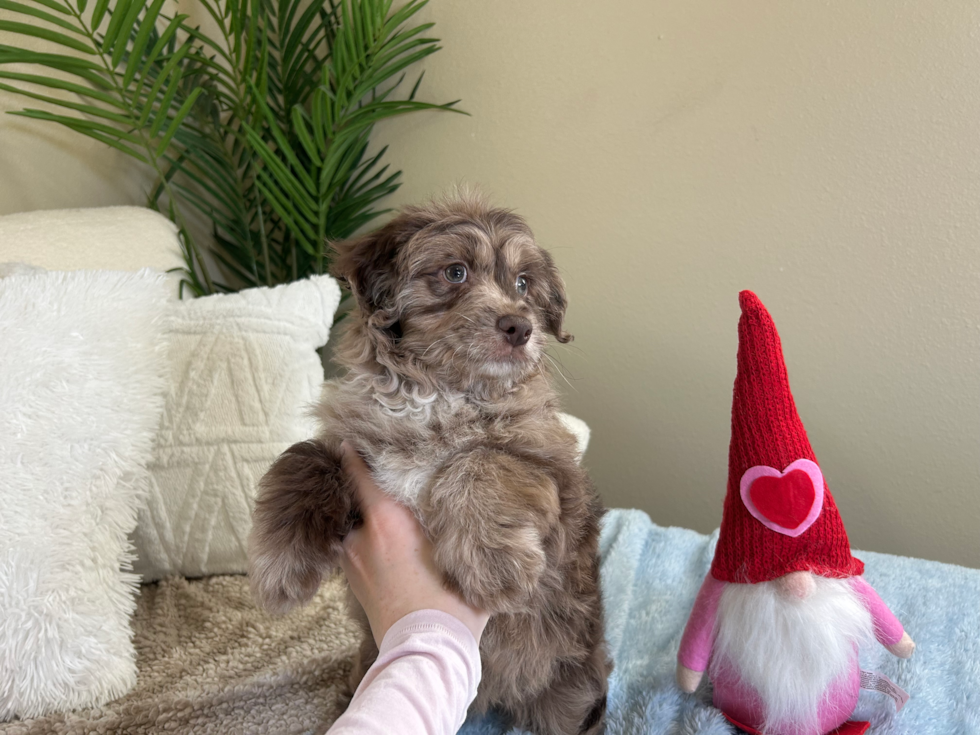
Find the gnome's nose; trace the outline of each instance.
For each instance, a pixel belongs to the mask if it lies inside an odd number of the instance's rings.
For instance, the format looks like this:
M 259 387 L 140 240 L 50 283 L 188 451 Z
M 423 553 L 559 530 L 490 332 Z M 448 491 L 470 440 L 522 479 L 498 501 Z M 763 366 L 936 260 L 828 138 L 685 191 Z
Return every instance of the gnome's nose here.
M 807 599 L 814 591 L 816 585 L 811 573 L 804 571 L 796 571 L 780 577 L 777 581 L 780 591 L 786 596 L 791 596 L 803 600 Z

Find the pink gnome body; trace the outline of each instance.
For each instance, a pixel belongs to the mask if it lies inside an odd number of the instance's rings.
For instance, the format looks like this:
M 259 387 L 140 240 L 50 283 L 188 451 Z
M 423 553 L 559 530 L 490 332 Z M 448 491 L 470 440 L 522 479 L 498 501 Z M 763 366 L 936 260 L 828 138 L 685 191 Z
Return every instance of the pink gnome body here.
M 740 293 L 738 370 L 734 388 L 728 486 L 719 539 L 711 569 L 699 591 L 679 648 L 677 678 L 681 689 L 693 693 L 706 670 L 713 685 L 713 702 L 729 720 L 748 731 L 776 735 L 822 735 L 831 732 L 861 733 L 868 724 L 846 722 L 856 706 L 861 683 L 858 655 L 859 646 L 876 640 L 897 656 L 910 657 L 915 643 L 863 576 L 863 563 L 851 555 L 847 534 L 794 405 L 777 330 L 765 308 L 753 293 Z
M 767 708 L 759 692 L 745 681 L 740 671 L 742 662 L 729 660 L 727 654 L 713 651 L 720 602 L 726 588 L 734 584 L 716 580 L 709 571 L 699 592 L 680 646 L 678 661 L 681 667 L 697 674 L 694 680 L 689 677 L 687 687 L 681 681 L 682 687 L 692 692 L 700 679 L 700 672 L 710 669 L 714 705 L 735 722 L 762 732 L 767 720 Z M 786 723 L 772 732 L 789 735 L 799 733 L 828 733 L 846 722 L 857 704 L 860 687 L 857 642 L 851 643 L 851 648 L 843 671 L 820 689 L 816 711 L 816 727 L 804 723 L 791 727 Z M 872 633 L 881 644 L 897 655 L 907 657 L 913 646 L 902 626 L 871 586 L 860 576 L 845 580 L 870 618 Z M 799 598 L 801 584 L 797 575 L 810 573 L 796 572 L 766 584 L 774 585 L 773 594 L 784 596 L 786 608 L 805 603 L 805 598 Z M 786 651 L 787 661 L 781 666 L 773 665 L 770 674 L 780 675 L 779 668 L 800 668 L 793 651 Z M 798 630 L 787 631 L 786 637 L 811 633 L 800 620 Z M 840 628 L 835 627 L 823 632 L 823 637 L 841 635 Z M 790 674 L 799 682 L 800 673 L 797 669 Z M 801 583 L 816 586 L 817 580 Z M 746 635 L 746 631 L 734 631 L 735 635 Z M 860 614 L 855 619 L 862 623 Z

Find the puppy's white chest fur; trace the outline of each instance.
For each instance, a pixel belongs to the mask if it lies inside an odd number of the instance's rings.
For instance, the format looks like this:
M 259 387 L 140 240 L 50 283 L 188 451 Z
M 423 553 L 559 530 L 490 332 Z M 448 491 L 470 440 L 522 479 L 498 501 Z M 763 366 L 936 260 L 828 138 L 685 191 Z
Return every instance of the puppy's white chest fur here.
M 383 490 L 399 501 L 414 510 L 418 508 L 420 498 L 439 470 L 463 445 L 486 435 L 486 428 L 478 418 L 475 410 L 458 396 L 439 396 L 430 406 L 425 415 L 389 413 L 382 409 L 386 441 L 363 447 L 375 479 Z
M 418 508 L 418 500 L 422 492 L 429 484 L 438 468 L 431 464 L 417 464 L 400 452 L 388 451 L 375 458 L 373 469 L 373 475 L 379 486 L 395 499 L 413 509 Z

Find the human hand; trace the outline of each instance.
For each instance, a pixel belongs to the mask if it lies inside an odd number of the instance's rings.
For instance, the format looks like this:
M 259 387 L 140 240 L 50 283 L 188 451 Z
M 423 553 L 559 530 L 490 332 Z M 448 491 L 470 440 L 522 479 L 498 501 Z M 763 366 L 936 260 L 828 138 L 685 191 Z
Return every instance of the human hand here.
M 469 628 L 478 643 L 489 617 L 488 613 L 469 606 L 456 594 L 445 588 L 442 576 L 433 561 L 432 547 L 411 511 L 384 493 L 375 482 L 363 458 L 345 441 L 342 446 L 342 465 L 353 479 L 363 524 L 352 530 L 343 541 L 344 554 L 341 558 L 341 564 L 353 592 L 367 614 L 374 639 L 379 647 L 389 628 L 402 617 L 417 610 L 436 609 L 454 616 Z

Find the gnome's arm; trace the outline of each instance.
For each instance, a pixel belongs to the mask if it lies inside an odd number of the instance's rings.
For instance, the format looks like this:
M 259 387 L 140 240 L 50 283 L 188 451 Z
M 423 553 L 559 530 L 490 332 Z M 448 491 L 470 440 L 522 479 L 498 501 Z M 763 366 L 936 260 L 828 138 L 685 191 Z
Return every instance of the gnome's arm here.
M 696 689 L 709 662 L 712 647 L 715 622 L 719 601 L 725 586 L 724 582 L 717 581 L 709 572 L 705 578 L 697 596 L 683 635 L 678 653 L 677 680 L 679 686 L 683 691 L 691 693 Z
M 851 584 L 860 597 L 871 614 L 874 624 L 876 638 L 885 648 L 898 657 L 903 658 L 909 658 L 915 648 L 915 643 L 904 629 L 902 624 L 896 617 L 869 583 L 861 576 L 851 578 Z

